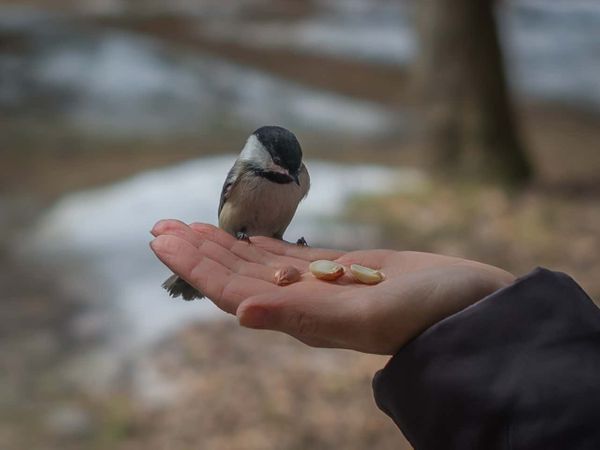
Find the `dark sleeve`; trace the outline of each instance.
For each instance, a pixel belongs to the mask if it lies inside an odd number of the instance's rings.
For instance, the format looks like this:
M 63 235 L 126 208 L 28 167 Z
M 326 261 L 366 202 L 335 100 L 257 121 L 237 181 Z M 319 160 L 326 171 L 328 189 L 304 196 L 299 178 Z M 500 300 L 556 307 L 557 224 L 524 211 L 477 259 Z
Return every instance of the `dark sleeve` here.
M 373 387 L 376 401 L 380 409 L 390 416 L 417 450 L 444 449 L 516 449 L 521 450 L 544 449 L 600 449 L 600 311 L 580 287 L 567 275 L 543 269 L 537 270 L 469 307 L 431 327 L 400 350 L 374 378 Z

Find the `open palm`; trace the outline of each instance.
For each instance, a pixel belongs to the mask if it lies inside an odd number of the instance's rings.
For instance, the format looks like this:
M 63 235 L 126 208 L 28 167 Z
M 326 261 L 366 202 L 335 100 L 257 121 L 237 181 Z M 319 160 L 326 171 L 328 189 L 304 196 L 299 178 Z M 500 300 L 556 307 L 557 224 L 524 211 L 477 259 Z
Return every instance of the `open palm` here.
M 434 323 L 481 299 L 515 279 L 512 275 L 498 268 L 477 262 L 434 254 L 385 250 L 342 251 L 302 247 L 266 237 L 251 237 L 251 244 L 238 240 L 214 226 L 203 224 L 187 225 L 174 219 L 157 222 L 152 231 L 154 237 L 151 246 L 158 258 L 174 272 L 201 291 L 221 309 L 237 316 L 243 326 L 276 330 L 287 333 L 312 346 L 348 348 L 371 353 L 392 354 L 409 340 Z M 308 270 L 309 263 L 318 259 L 328 259 L 347 266 L 354 263 L 381 270 L 386 280 L 374 286 L 359 284 L 347 273 L 334 282 L 319 281 Z M 274 283 L 275 271 L 286 266 L 295 266 L 302 275 L 300 281 L 287 286 L 279 286 Z

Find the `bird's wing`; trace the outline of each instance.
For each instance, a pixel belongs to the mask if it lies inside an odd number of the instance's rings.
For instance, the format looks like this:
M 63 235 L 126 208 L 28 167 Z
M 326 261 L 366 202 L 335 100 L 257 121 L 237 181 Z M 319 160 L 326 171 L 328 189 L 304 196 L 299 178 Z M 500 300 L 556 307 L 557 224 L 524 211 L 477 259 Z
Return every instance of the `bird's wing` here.
M 239 164 L 237 161 L 228 173 L 222 188 L 219 205 L 218 212 L 218 216 L 220 216 L 223 207 L 230 196 L 233 189 L 237 182 L 239 181 L 240 177 L 239 178 L 240 170 Z
M 310 176 L 306 167 L 303 162 L 300 171 L 299 177 L 301 181 L 301 185 L 304 186 L 305 191 L 303 196 L 302 199 L 306 198 L 310 189 Z

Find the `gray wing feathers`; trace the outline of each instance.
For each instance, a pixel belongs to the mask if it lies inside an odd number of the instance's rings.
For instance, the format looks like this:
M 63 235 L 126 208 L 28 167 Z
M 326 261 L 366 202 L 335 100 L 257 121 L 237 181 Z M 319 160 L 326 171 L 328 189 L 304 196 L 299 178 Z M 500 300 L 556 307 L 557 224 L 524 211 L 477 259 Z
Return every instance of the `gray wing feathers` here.
M 303 184 L 305 191 L 303 196 L 302 199 L 306 198 L 310 189 L 310 177 L 307 169 L 303 162 L 300 171 L 300 179 L 302 184 Z
M 228 173 L 222 188 L 219 205 L 218 212 L 219 216 L 224 205 L 231 194 L 232 190 L 238 179 L 240 171 L 240 166 L 237 161 Z

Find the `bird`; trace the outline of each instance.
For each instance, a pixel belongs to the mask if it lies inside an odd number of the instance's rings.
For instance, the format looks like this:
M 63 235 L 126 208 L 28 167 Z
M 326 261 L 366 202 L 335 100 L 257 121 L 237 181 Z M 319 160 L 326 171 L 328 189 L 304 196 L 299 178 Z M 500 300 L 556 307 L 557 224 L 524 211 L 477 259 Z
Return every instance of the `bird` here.
M 250 135 L 235 162 L 227 175 L 221 191 L 218 209 L 218 224 L 220 228 L 239 239 L 250 243 L 250 236 L 267 236 L 281 240 L 296 211 L 299 204 L 307 195 L 310 188 L 310 177 L 307 169 L 302 160 L 302 150 L 297 138 L 291 131 L 279 126 L 261 126 Z M 186 301 L 203 298 L 203 294 L 174 273 L 162 285 L 174 299 L 181 296 Z M 297 245 L 308 245 L 303 237 L 297 240 Z

